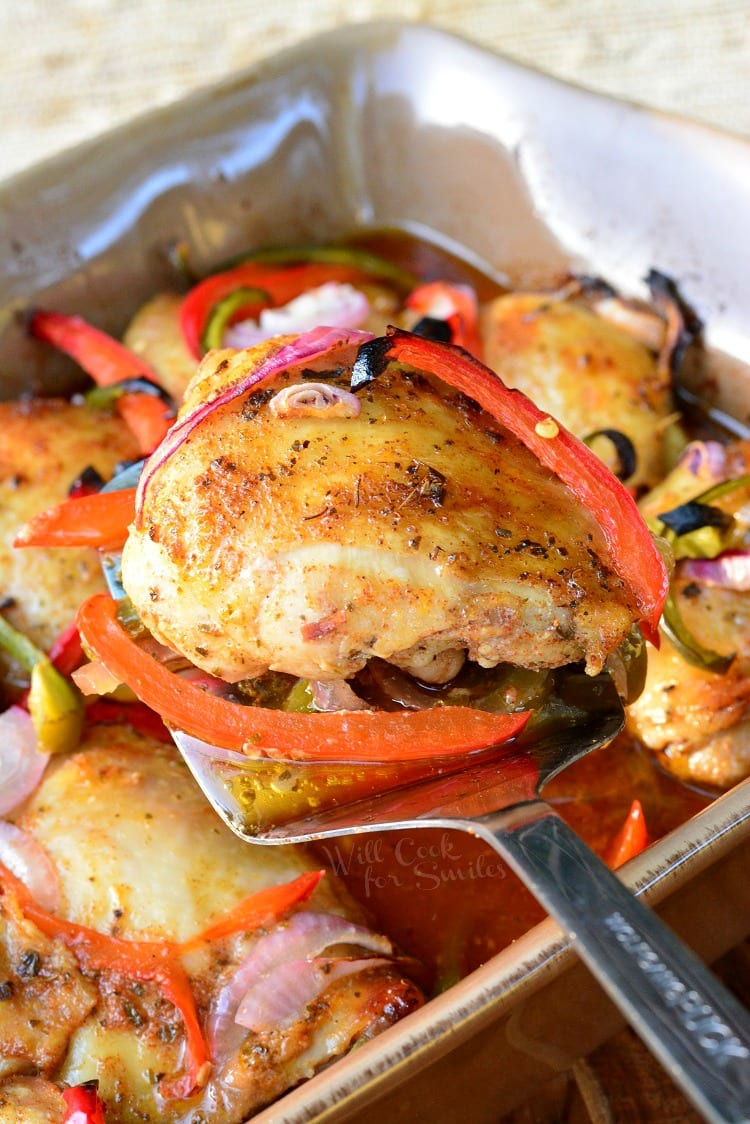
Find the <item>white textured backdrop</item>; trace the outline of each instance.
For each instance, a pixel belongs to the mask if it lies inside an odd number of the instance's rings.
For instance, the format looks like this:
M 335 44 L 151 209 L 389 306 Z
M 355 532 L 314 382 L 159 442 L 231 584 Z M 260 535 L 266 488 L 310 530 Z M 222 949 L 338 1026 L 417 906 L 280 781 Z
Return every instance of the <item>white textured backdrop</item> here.
M 347 0 L 127 0 L 0 0 L 0 109 L 1 115 L 0 178 L 75 142 L 247 66 L 262 57 L 327 28 L 377 18 L 423 20 L 463 34 L 518 59 L 585 86 L 688 115 L 750 137 L 750 0 Z

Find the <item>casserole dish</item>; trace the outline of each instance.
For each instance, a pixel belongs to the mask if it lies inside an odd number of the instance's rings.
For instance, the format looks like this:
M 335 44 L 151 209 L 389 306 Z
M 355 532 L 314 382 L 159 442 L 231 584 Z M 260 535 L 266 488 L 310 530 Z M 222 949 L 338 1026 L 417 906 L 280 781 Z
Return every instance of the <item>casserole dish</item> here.
M 706 323 L 707 363 L 696 375 L 701 391 L 743 423 L 750 421 L 750 305 L 739 247 L 750 233 L 750 149 L 740 141 L 569 88 L 427 27 L 377 23 L 343 30 L 293 50 L 241 77 L 77 149 L 11 181 L 2 191 L 2 366 L 5 396 L 69 387 L 71 371 L 30 344 L 20 314 L 32 302 L 83 315 L 117 334 L 140 303 L 173 275 L 169 247 L 186 242 L 199 273 L 248 245 L 331 240 L 362 226 L 426 230 L 516 286 L 540 284 L 572 268 L 600 274 L 624 291 L 637 293 L 652 266 L 673 276 Z M 546 922 L 411 1017 L 257 1116 L 259 1121 L 424 1119 L 490 1121 L 523 1099 L 534 1085 L 595 1047 L 620 1025 L 615 1014 Z M 749 848 L 750 788 L 747 781 L 631 863 L 625 874 L 710 961 L 750 932 L 750 901 L 743 872 Z

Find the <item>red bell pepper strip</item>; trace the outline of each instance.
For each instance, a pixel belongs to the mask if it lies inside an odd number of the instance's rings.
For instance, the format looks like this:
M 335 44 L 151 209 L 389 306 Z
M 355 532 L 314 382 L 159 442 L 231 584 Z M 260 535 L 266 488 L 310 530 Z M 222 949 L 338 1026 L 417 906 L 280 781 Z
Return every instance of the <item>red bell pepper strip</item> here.
M 186 296 L 181 307 L 180 319 L 183 335 L 190 350 L 199 360 L 205 352 L 204 333 L 215 308 L 239 289 L 261 290 L 269 295 L 265 307 L 284 305 L 304 292 L 331 281 L 354 284 L 367 282 L 369 278 L 365 272 L 351 265 L 332 263 L 314 263 L 282 268 L 255 263 L 249 263 L 210 276 L 193 288 Z M 256 300 L 249 299 L 248 305 L 240 305 L 235 309 L 229 322 L 234 323 L 258 312 L 263 305 Z
M 58 637 L 51 646 L 48 653 L 49 659 L 61 674 L 68 676 L 86 659 L 81 643 L 76 623 L 72 622 Z
M 268 756 L 323 761 L 411 761 L 466 753 L 498 745 L 519 733 L 529 717 L 527 712 L 512 715 L 491 713 L 464 707 L 438 707 L 422 711 L 404 712 L 365 711 L 306 714 L 243 705 L 206 693 L 191 682 L 175 674 L 141 650 L 118 621 L 116 602 L 102 593 L 87 600 L 79 609 L 77 622 L 85 646 L 113 676 L 130 686 L 139 699 L 161 714 L 165 722 L 221 748 L 252 751 L 259 748 Z
M 13 893 L 24 915 L 47 936 L 62 941 L 73 953 L 81 965 L 89 970 L 107 970 L 127 978 L 156 982 L 164 994 L 180 1013 L 185 1029 L 188 1063 L 186 1073 L 161 1081 L 160 1090 L 165 1097 L 186 1097 L 196 1088 L 204 1084 L 211 1069 L 207 1047 L 199 1022 L 187 974 L 177 958 L 174 944 L 169 942 L 129 941 L 107 935 L 85 926 L 59 918 L 39 906 L 25 885 L 0 863 L 0 884 Z
M 44 310 L 37 310 L 32 317 L 29 329 L 34 336 L 57 347 L 79 363 L 83 370 L 101 387 L 112 386 L 127 379 L 144 378 L 158 386 L 160 381 L 150 365 L 114 338 L 89 324 L 82 318 Z M 150 454 L 163 438 L 171 424 L 169 407 L 160 399 L 144 393 L 125 393 L 117 401 L 117 410 L 134 434 L 142 455 Z
M 135 515 L 135 488 L 93 494 L 63 501 L 57 506 L 37 514 L 19 529 L 12 544 L 16 547 L 38 546 L 49 547 L 89 547 L 103 549 L 116 549 L 122 546 L 127 536 L 128 528 Z
M 137 443 L 139 451 L 142 456 L 150 455 L 159 445 L 174 421 L 174 416 L 169 406 L 161 399 L 145 393 L 125 393 L 118 398 L 116 405 L 117 411 L 132 433 Z
M 604 855 L 604 860 L 611 869 L 616 869 L 645 849 L 648 839 L 645 817 L 642 806 L 639 800 L 635 799 L 632 804 L 623 826 L 611 841 Z
M 86 707 L 85 717 L 87 725 L 98 724 L 126 724 L 139 732 L 167 744 L 173 744 L 171 736 L 158 714 L 140 702 L 121 702 L 111 699 L 99 699 Z
M 325 870 L 304 873 L 290 882 L 279 886 L 272 886 L 249 895 L 219 920 L 180 945 L 180 951 L 184 953 L 211 941 L 240 932 L 252 932 L 273 922 L 292 908 L 308 899 L 324 876 Z
M 53 311 L 36 310 L 31 318 L 30 331 L 36 337 L 55 346 L 74 359 L 91 378 L 101 387 L 111 386 L 126 379 L 142 377 L 158 385 L 158 380 L 152 368 L 142 359 L 108 334 L 94 327 L 80 317 L 67 315 Z
M 67 1088 L 62 1091 L 62 1096 L 66 1106 L 62 1124 L 106 1124 L 104 1105 L 98 1094 L 98 1081 L 91 1081 L 79 1085 Z
M 400 292 L 407 293 L 419 285 L 419 278 L 413 273 L 389 258 L 385 258 L 363 247 L 351 244 L 325 245 L 312 244 L 280 247 L 269 247 L 243 255 L 242 261 L 235 264 L 262 263 L 270 266 L 317 263 L 340 264 L 358 268 L 373 281 L 388 283 Z
M 447 344 L 439 345 L 410 333 L 391 328 L 386 339 L 365 344 L 359 355 L 371 349 L 363 368 L 373 361 L 381 371 L 390 361 L 430 373 L 474 400 L 532 451 L 540 462 L 557 475 L 592 514 L 602 528 L 610 549 L 612 565 L 633 596 L 642 615 L 641 627 L 647 639 L 658 646 L 658 625 L 669 590 L 669 576 L 661 555 L 631 495 L 598 458 L 578 439 L 543 413 L 520 391 L 506 387 L 500 377 L 463 350 Z
M 465 285 L 454 285 L 439 281 L 421 284 L 411 292 L 405 301 L 406 307 L 425 317 L 433 317 L 447 322 L 451 331 L 451 343 L 467 350 L 478 359 L 482 359 L 482 350 L 478 327 L 478 307 L 476 295 L 470 287 Z

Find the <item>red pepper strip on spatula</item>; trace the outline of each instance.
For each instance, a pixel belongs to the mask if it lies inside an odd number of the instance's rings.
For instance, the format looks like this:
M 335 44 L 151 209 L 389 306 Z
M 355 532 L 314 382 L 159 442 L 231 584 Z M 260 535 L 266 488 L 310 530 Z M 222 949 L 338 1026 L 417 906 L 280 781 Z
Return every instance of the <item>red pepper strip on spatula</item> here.
M 404 712 L 359 711 L 304 714 L 240 704 L 208 693 L 163 666 L 140 648 L 117 619 L 117 605 L 109 596 L 101 594 L 88 599 L 79 609 L 77 622 L 85 648 L 116 678 L 129 685 L 137 696 L 172 725 L 221 748 L 252 751 L 261 748 L 266 755 L 314 761 L 409 761 L 464 754 L 501 744 L 519 733 L 529 717 L 528 712 L 509 714 L 492 713 L 461 706 Z

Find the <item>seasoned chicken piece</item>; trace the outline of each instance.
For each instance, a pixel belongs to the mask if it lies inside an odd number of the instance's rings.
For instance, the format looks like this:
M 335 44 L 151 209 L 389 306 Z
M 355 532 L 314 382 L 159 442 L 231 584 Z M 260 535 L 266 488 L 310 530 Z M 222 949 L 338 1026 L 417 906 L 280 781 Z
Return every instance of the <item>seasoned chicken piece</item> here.
M 0 1085 L 0 1124 L 58 1124 L 64 1118 L 65 1106 L 60 1089 L 50 1082 L 40 1077 L 19 1077 Z
M 623 328 L 576 303 L 556 299 L 543 293 L 511 293 L 497 298 L 484 308 L 482 323 L 485 361 L 508 385 L 517 387 L 581 438 L 606 429 L 621 431 L 633 444 L 636 456 L 636 470 L 626 481 L 633 490 L 653 486 L 664 473 L 663 441 L 666 419 L 673 409 L 668 379 L 662 376 L 652 351 Z M 615 469 L 619 460 L 602 437 L 594 448 Z
M 44 847 L 61 880 L 61 916 L 96 929 L 131 938 L 185 940 L 226 912 L 243 896 L 290 879 L 314 867 L 301 850 L 272 848 L 262 852 L 242 846 L 220 822 L 176 755 L 161 744 L 123 728 L 95 727 L 75 755 L 53 761 L 40 786 L 15 821 Z M 325 908 L 336 907 L 327 879 L 321 886 Z M 69 813 L 73 805 L 86 808 L 86 815 L 73 818 Z
M 130 323 L 123 338 L 123 342 L 127 347 L 149 363 L 158 377 L 160 384 L 176 402 L 181 402 L 188 382 L 195 372 L 196 362 L 185 341 L 180 324 L 180 309 L 183 297 L 172 293 L 160 293 L 141 307 Z
M 726 672 L 719 674 L 686 663 L 667 638 L 663 638 L 660 651 L 650 650 L 646 682 L 643 693 L 628 710 L 628 727 L 632 734 L 657 754 L 664 766 L 685 780 L 720 788 L 728 787 L 750 774 L 750 653 L 745 642 L 745 651 Z M 715 618 L 739 629 L 717 637 L 716 650 L 725 655 L 731 654 L 732 642 L 743 629 L 745 637 L 750 636 L 750 608 L 747 596 L 717 597 L 717 591 L 703 591 L 696 600 L 684 596 L 685 582 L 677 582 L 675 592 L 683 615 L 696 636 L 704 637 L 699 621 Z
M 134 440 L 121 420 L 101 411 L 56 400 L 37 400 L 0 403 L 0 588 L 8 605 L 7 618 L 45 650 L 73 620 L 81 600 L 106 588 L 96 551 L 78 548 L 17 550 L 11 545 L 17 530 L 30 516 L 66 500 L 70 486 L 89 465 L 107 480 L 118 463 L 139 457 Z
M 51 1072 L 64 1058 L 71 1033 L 85 1020 L 96 1004 L 96 990 L 92 983 L 84 978 L 72 953 L 60 943 L 44 935 L 33 922 L 26 919 L 10 896 L 0 896 L 0 1078 L 33 1070 Z M 44 1020 L 38 1017 L 44 1010 Z
M 180 953 L 208 1045 L 211 1065 L 203 1086 L 185 1099 L 165 1098 L 156 1076 L 179 1074 L 185 1067 L 186 1044 L 182 1020 L 157 983 L 103 968 L 81 981 L 74 955 L 57 939 L 40 943 L 34 933 L 23 934 L 23 948 L 39 948 L 41 968 L 36 985 L 49 1026 L 26 1043 L 19 1032 L 11 1070 L 35 1068 L 54 1082 L 74 1085 L 97 1078 L 109 1124 L 187 1124 L 203 1115 L 215 1124 L 237 1124 L 364 1038 L 368 1038 L 421 1004 L 420 991 L 401 973 L 388 940 L 373 933 L 370 945 L 356 927 L 365 920 L 334 874 L 328 874 L 292 918 L 276 924 L 271 917 L 260 929 L 219 937 Z M 43 846 L 59 877 L 59 917 L 127 941 L 185 941 L 223 919 L 246 895 L 285 883 L 319 867 L 301 848 L 249 848 L 221 824 L 174 751 L 125 728 L 94 728 L 74 755 L 54 760 L 36 793 L 14 818 L 18 827 Z M 284 1025 L 248 1029 L 234 1022 L 232 1009 L 254 978 L 248 974 L 238 990 L 234 980 L 240 967 L 262 940 L 274 937 L 283 946 L 286 929 L 297 914 L 349 922 L 348 936 L 332 941 L 326 964 L 336 965 L 338 956 L 356 960 L 352 975 L 323 977 L 318 992 L 310 1001 L 300 998 Z M 60 962 L 59 996 L 45 999 L 42 979 Z M 76 987 L 86 1001 L 75 1008 L 67 997 Z M 55 1012 L 65 1004 L 69 1018 L 63 1027 Z M 287 957 L 305 957 L 292 942 Z M 20 1096 L 15 1083 L 7 1084 L 9 1098 Z M 279 962 L 281 978 L 295 971 Z M 7 1085 L 0 1082 L 0 1107 Z
M 628 729 L 650 749 L 658 753 L 661 763 L 684 779 L 715 787 L 727 787 L 750 775 L 750 590 L 726 588 L 693 577 L 690 560 L 678 562 L 671 592 L 689 634 L 704 649 L 725 657 L 734 657 L 728 667 L 718 672 L 689 663 L 665 636 L 658 651 L 650 649 L 645 689 L 628 711 Z M 750 443 L 737 443 L 726 450 L 712 442 L 694 444 L 687 449 L 680 463 L 640 505 L 646 515 L 655 520 L 659 514 L 691 500 L 722 480 L 730 480 L 750 471 Z M 733 506 L 731 492 L 722 503 L 725 508 Z M 747 524 L 749 517 L 746 509 L 742 518 Z
M 143 621 L 156 637 L 211 673 L 233 682 L 273 669 L 317 680 L 352 677 L 374 655 L 432 680 L 451 678 L 465 655 L 486 667 L 506 661 L 537 669 L 582 660 L 596 673 L 639 615 L 613 566 L 601 528 L 560 479 L 543 467 L 528 449 L 465 396 L 419 373 L 389 369 L 352 402 L 346 398 L 352 349 L 287 373 L 211 412 L 163 464 L 158 451 L 148 469 L 143 510 L 131 531 L 123 556 L 123 583 Z M 183 418 L 278 350 L 279 340 L 245 352 L 213 352 L 207 356 L 186 395 Z M 352 416 L 316 416 L 288 405 L 306 396 L 312 382 L 325 384 L 320 394 L 344 399 Z

